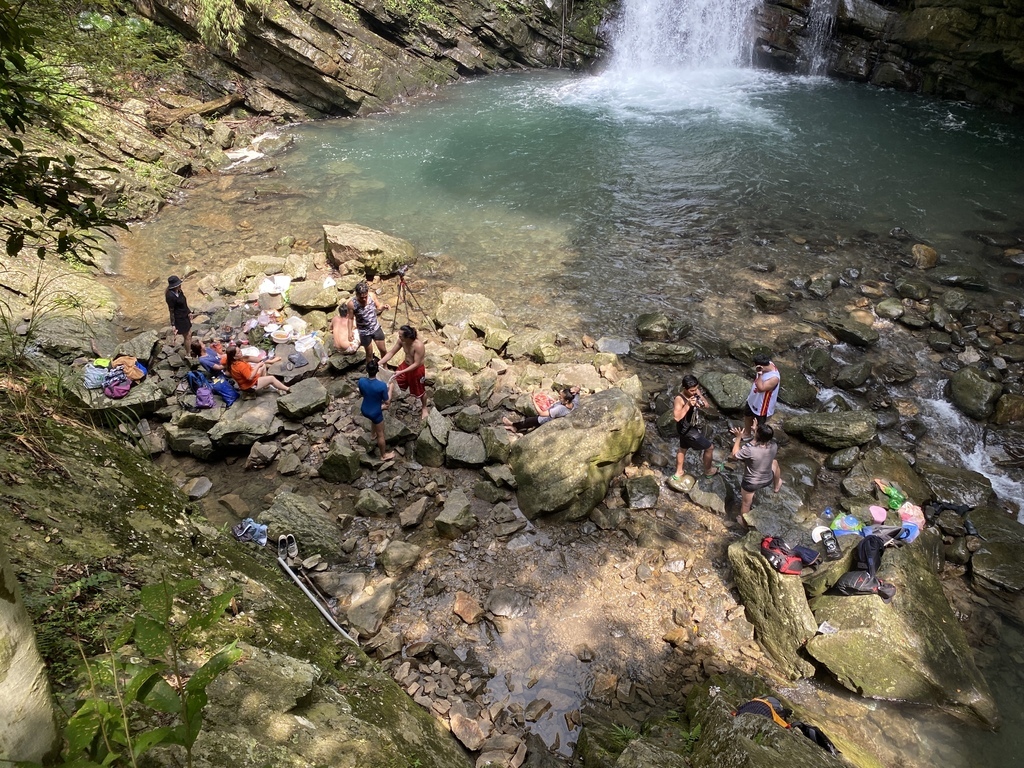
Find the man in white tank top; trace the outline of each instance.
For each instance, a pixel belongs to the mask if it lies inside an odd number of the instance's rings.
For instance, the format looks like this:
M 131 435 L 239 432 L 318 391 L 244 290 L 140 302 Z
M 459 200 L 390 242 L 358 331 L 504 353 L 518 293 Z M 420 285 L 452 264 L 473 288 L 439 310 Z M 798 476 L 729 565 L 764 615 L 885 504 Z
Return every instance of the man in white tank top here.
M 744 425 L 742 435 L 744 441 L 750 440 L 753 434 L 752 430 L 755 419 L 759 423 L 763 424 L 774 414 L 779 393 L 781 377 L 777 368 L 772 362 L 769 356 L 764 354 L 756 354 L 753 359 L 755 366 L 756 375 L 747 399 L 744 415 Z

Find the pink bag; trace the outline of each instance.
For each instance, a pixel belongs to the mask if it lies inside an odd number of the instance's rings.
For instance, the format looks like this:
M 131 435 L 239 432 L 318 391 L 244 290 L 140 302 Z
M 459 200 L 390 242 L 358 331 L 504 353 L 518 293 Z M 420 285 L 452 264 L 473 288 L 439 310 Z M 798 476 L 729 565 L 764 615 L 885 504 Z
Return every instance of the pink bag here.
M 120 399 L 125 397 L 129 392 L 131 388 L 131 382 L 127 380 L 110 383 L 104 386 L 103 391 L 105 396 L 112 399 Z

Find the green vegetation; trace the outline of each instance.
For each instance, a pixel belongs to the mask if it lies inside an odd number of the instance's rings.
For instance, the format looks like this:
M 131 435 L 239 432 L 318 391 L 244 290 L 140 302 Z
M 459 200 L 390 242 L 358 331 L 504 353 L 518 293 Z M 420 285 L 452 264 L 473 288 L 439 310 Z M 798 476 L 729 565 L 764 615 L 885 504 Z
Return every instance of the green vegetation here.
M 233 53 L 238 52 L 239 36 L 246 19 L 246 12 L 233 0 L 191 0 L 197 11 L 197 20 L 196 27 L 204 43 L 212 47 L 222 45 Z M 272 0 L 243 0 L 244 8 L 266 16 L 272 5 Z
M 82 648 L 85 699 L 63 729 L 66 745 L 63 765 L 79 768 L 98 766 L 136 766 L 146 753 L 157 746 L 175 746 L 183 748 L 186 768 L 193 766 L 192 750 L 202 727 L 204 708 L 208 702 L 206 688 L 242 655 L 233 643 L 214 653 L 193 671 L 184 654 L 201 633 L 211 629 L 221 618 L 235 596 L 229 592 L 213 598 L 204 610 L 198 610 L 190 598 L 188 614 L 175 606 L 175 601 L 197 589 L 199 582 L 189 581 L 161 582 L 140 589 L 141 608 L 103 654 L 90 658 Z
M 384 6 L 390 13 L 408 20 L 412 26 L 431 27 L 439 29 L 446 29 L 454 26 L 454 19 L 446 8 L 433 0 L 384 0 Z

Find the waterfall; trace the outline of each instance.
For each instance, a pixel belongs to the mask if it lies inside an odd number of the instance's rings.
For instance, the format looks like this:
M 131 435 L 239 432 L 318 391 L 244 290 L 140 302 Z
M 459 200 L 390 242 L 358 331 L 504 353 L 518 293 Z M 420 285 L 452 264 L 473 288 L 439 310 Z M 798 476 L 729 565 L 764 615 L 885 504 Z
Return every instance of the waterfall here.
M 829 55 L 828 46 L 831 39 L 839 0 L 812 0 L 808 14 L 807 35 L 810 45 L 808 56 L 808 74 L 815 76 L 826 76 L 829 62 Z
M 614 21 L 612 30 L 613 50 L 610 67 L 613 71 L 626 72 L 662 69 L 710 69 L 733 68 L 750 64 L 753 35 L 751 29 L 754 9 L 761 0 L 623 0 L 618 18 Z

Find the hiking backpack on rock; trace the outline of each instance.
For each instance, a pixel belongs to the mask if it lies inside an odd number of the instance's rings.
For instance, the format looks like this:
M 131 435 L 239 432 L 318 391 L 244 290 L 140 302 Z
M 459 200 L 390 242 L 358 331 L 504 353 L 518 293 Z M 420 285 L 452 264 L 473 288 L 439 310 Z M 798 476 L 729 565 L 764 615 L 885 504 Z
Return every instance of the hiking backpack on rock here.
M 196 370 L 191 370 L 186 375 L 186 380 L 190 390 L 195 396 L 195 408 L 198 410 L 212 408 L 214 404 L 212 389 L 211 384 L 203 372 Z

